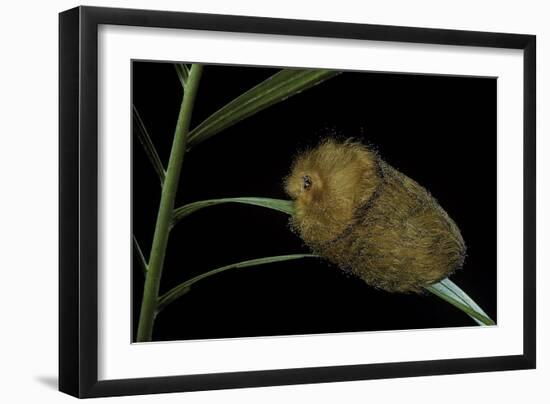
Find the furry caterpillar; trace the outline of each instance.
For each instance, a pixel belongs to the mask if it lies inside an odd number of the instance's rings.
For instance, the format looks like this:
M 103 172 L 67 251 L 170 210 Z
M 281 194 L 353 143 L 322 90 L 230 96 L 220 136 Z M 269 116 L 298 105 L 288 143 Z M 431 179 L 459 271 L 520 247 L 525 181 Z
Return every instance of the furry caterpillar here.
M 314 252 L 345 270 L 353 273 L 363 279 L 369 285 L 392 292 L 421 292 L 423 287 L 439 281 L 448 276 L 463 265 L 466 247 L 458 227 L 426 189 L 382 160 L 378 155 L 362 144 L 351 141 L 339 141 L 328 139 L 314 149 L 304 152 L 296 158 L 285 182 L 285 189 L 295 203 L 295 213 L 291 221 L 291 226 Z

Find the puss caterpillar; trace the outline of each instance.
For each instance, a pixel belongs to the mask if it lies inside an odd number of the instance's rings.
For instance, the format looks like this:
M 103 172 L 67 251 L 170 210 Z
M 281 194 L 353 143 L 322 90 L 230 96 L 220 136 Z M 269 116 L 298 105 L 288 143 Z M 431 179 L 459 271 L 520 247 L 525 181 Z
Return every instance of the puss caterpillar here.
M 289 175 L 285 180 L 285 189 L 294 201 L 295 213 L 291 221 L 291 226 L 314 252 L 340 267 L 357 275 L 369 285 L 392 292 L 421 292 L 423 287 L 439 281 L 448 276 L 463 265 L 466 247 L 458 227 L 426 189 L 382 160 L 378 155 L 361 143 L 328 139 L 314 149 L 304 152 L 295 159 Z

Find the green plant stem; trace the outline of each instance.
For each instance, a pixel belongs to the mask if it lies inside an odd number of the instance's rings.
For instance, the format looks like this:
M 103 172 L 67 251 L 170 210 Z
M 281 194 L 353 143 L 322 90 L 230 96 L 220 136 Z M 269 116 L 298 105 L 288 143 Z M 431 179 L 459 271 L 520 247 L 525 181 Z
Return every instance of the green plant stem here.
M 181 170 L 187 144 L 190 122 L 200 80 L 202 74 L 203 66 L 198 64 L 193 64 L 191 68 L 176 126 L 170 157 L 162 190 L 160 204 L 155 228 L 147 274 L 145 282 L 137 334 L 137 342 L 144 342 L 151 341 L 156 310 L 158 302 L 158 295 L 160 282 L 172 218 L 175 199 L 178 187 Z

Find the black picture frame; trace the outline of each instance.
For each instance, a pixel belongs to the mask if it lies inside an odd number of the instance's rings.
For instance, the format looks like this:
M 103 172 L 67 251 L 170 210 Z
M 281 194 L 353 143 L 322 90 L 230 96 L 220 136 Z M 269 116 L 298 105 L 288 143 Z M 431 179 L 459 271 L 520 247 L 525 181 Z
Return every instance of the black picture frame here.
M 81 398 L 267 386 L 480 372 L 536 368 L 536 322 L 535 224 L 536 166 L 535 108 L 536 102 L 536 36 L 528 35 L 312 21 L 144 10 L 79 7 L 60 13 L 59 20 L 59 234 L 59 391 Z M 523 355 L 490 357 L 272 370 L 98 381 L 98 372 L 98 145 L 97 141 L 98 123 L 98 28 L 99 24 L 301 36 L 447 45 L 456 45 L 523 50 L 524 69 L 523 118 L 524 166 L 523 301 Z

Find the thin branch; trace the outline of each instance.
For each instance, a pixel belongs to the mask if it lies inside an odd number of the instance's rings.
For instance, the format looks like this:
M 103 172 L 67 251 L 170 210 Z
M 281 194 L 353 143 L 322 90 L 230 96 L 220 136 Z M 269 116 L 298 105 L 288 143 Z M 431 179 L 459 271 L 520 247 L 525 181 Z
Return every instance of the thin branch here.
M 137 132 L 138 138 L 155 170 L 159 178 L 161 186 L 163 185 L 165 178 L 165 170 L 163 165 L 150 137 L 140 116 L 135 106 L 133 104 L 133 114 L 134 120 L 137 125 Z
M 175 63 L 174 66 L 181 84 L 183 89 L 185 90 L 189 77 L 189 69 L 186 64 L 180 63 Z
M 143 273 L 145 275 L 147 274 L 148 266 L 147 262 L 142 251 L 136 238 L 134 234 L 132 234 L 133 239 L 134 251 L 135 251 Z
M 255 197 L 237 197 L 233 198 L 225 198 L 196 201 L 179 207 L 174 210 L 173 222 L 172 227 L 174 225 L 185 217 L 197 211 L 207 207 L 228 203 L 236 203 L 253 205 L 275 210 L 292 215 L 294 210 L 292 201 L 279 199 Z
M 161 311 L 169 304 L 185 294 L 189 291 L 192 285 L 211 276 L 218 274 L 231 269 L 243 268 L 268 264 L 277 262 L 307 258 L 320 258 L 316 255 L 312 254 L 292 254 L 290 255 L 285 255 L 259 258 L 231 264 L 209 271 L 186 281 L 173 288 L 160 297 L 158 305 L 157 312 Z

